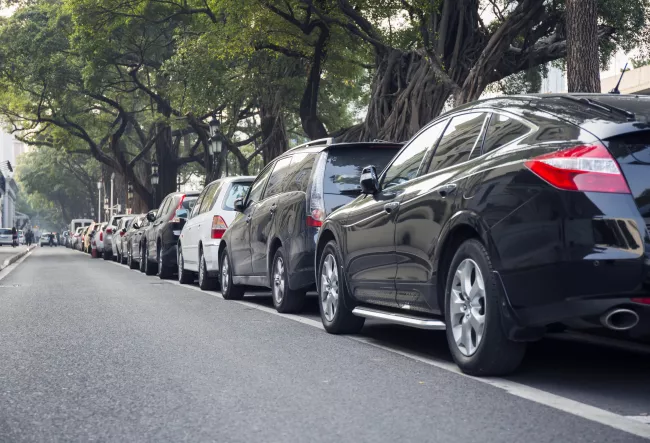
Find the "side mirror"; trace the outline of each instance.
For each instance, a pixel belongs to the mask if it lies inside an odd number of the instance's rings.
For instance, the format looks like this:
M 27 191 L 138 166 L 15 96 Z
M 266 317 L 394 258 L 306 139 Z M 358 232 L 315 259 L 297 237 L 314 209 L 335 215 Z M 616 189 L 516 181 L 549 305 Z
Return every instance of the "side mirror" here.
M 132 225 L 134 230 L 136 230 L 140 228 L 139 224 L 137 223 L 133 223 L 133 225 Z
M 186 219 L 188 218 L 188 211 L 185 209 L 177 209 L 175 213 L 175 215 L 177 218 Z
M 234 202 L 234 210 L 237 212 L 242 212 L 245 210 L 243 198 L 236 198 Z
M 379 190 L 379 184 L 378 179 L 376 174 L 376 170 L 375 166 L 368 166 L 362 169 L 362 173 L 360 179 L 360 184 L 362 193 L 367 194 L 376 194 Z
M 153 222 L 155 219 L 155 213 L 152 211 L 147 213 L 146 217 L 148 221 Z

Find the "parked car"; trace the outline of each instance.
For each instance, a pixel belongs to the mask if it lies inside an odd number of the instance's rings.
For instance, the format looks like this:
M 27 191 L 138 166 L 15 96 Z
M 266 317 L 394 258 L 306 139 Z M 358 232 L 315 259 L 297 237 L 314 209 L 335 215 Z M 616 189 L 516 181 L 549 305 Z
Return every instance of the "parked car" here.
M 12 230 L 7 228 L 0 228 L 0 246 L 6 245 L 11 246 L 12 246 L 13 242 L 12 234 Z
M 141 256 L 144 232 L 149 227 L 149 222 L 147 219 L 147 214 L 143 214 L 135 219 L 126 235 L 127 257 L 127 264 L 131 270 L 139 267 L 140 271 L 144 271 L 143 265 L 141 262 Z M 149 211 L 155 214 L 155 209 L 154 211 Z
M 152 275 L 157 272 L 160 278 L 167 278 L 175 271 L 177 264 L 177 244 L 185 219 L 177 218 L 176 211 L 180 209 L 191 210 L 198 197 L 199 192 L 190 192 L 186 193 L 176 192 L 168 195 L 163 200 L 155 215 L 150 212 L 147 216 L 150 223 L 149 227 L 145 230 L 143 241 L 142 264 L 147 275 Z
M 83 227 L 78 227 L 73 234 L 71 239 L 70 246 L 71 248 L 76 250 L 80 250 L 81 239 L 83 232 L 85 228 Z
M 92 222 L 89 226 L 84 236 L 84 252 L 91 254 L 92 252 L 92 246 L 91 242 L 97 230 L 100 225 L 98 222 Z
M 39 244 L 39 246 L 50 246 L 50 236 L 53 240 L 52 245 L 54 246 L 58 246 L 58 241 L 55 233 L 49 232 L 43 232 L 40 237 Z
M 650 223 L 650 191 L 649 98 L 611 95 L 550 95 L 494 98 L 468 104 L 442 116 L 422 129 L 379 176 L 372 167 L 365 169 L 361 181 L 364 194 L 326 220 L 319 235 L 316 259 L 321 317 L 326 330 L 333 333 L 359 332 L 366 317 L 429 329 L 445 329 L 452 356 L 463 372 L 476 375 L 500 375 L 516 370 L 523 357 L 527 342 L 539 339 L 550 327 L 598 328 L 647 334 L 650 326 L 649 263 L 650 238 L 645 224 Z
M 218 248 L 223 234 L 236 217 L 237 213 L 234 209 L 234 201 L 245 196 L 255 178 L 254 176 L 228 177 L 212 182 L 202 191 L 188 216 L 186 210 L 176 211 L 186 217 L 187 221 L 183 227 L 178 243 L 178 278 L 181 283 L 188 283 L 194 280 L 194 275 L 198 274 L 199 285 L 201 289 L 211 289 L 216 286 L 218 271 Z
M 125 263 L 126 259 L 124 255 L 125 250 L 123 247 L 125 236 L 132 221 L 136 217 L 133 215 L 126 215 L 119 219 L 113 233 L 114 238 L 112 242 L 114 250 L 114 256 L 117 262 L 121 264 Z
M 314 287 L 314 264 L 315 240 L 321 225 L 327 215 L 352 200 L 360 193 L 359 178 L 362 168 L 369 163 L 387 164 L 399 150 L 402 145 L 382 142 L 364 143 L 331 143 L 331 139 L 314 141 L 291 150 L 276 159 L 264 168 L 250 188 L 246 198 L 235 202 L 234 209 L 241 213 L 228 228 L 219 245 L 220 275 L 223 297 L 229 299 L 241 298 L 246 285 L 272 288 L 274 306 L 280 312 L 296 312 L 302 308 L 306 291 Z
M 26 243 L 25 235 L 23 230 L 18 230 L 18 236 L 19 244 L 21 245 L 25 245 Z
M 113 237 L 116 231 L 118 224 L 119 220 L 123 218 L 127 214 L 119 214 L 117 215 L 113 215 L 107 223 L 103 231 L 103 238 L 104 246 L 102 256 L 104 260 L 110 260 L 116 257 L 116 249 L 115 245 L 113 241 Z
M 94 235 L 91 238 L 91 253 L 93 257 L 98 258 L 103 256 L 104 248 L 105 230 L 108 225 L 108 222 L 102 222 L 96 227 Z

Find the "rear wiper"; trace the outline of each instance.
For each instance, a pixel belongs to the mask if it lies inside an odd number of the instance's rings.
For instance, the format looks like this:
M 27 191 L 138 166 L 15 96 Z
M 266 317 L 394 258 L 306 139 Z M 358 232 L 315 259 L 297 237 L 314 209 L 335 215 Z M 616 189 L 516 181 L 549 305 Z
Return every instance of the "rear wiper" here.
M 361 187 L 354 189 L 341 189 L 339 190 L 339 194 L 344 195 L 359 195 L 361 192 Z
M 571 97 L 572 100 L 576 100 L 607 111 L 620 114 L 626 117 L 630 121 L 636 120 L 635 114 L 629 111 L 607 104 L 600 101 L 588 98 L 580 98 L 576 99 Z

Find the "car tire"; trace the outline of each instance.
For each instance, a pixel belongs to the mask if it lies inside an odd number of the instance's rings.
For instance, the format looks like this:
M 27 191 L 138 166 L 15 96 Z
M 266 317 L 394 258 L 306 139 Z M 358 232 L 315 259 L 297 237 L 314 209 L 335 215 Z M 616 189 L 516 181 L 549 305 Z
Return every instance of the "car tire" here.
M 112 254 L 107 252 L 108 251 L 104 250 L 102 256 L 103 254 L 103 259 L 107 261 L 112 259 Z
M 501 296 L 499 287 L 489 255 L 482 243 L 475 239 L 470 239 L 461 244 L 453 258 L 448 270 L 445 294 L 446 337 L 454 360 L 464 373 L 476 376 L 502 376 L 513 372 L 522 362 L 526 348 L 525 343 L 520 343 L 509 340 L 503 330 L 501 320 L 500 300 Z
M 143 247 L 143 254 L 141 257 L 141 261 L 145 262 L 144 263 L 144 273 L 149 276 L 156 274 L 156 270 L 150 261 L 148 255 L 148 248 L 146 244 Z
M 271 284 L 273 304 L 276 310 L 281 313 L 297 313 L 301 311 L 304 305 L 306 293 L 306 290 L 293 290 L 289 287 L 288 276 L 288 268 L 283 247 L 279 247 L 274 256 L 271 268 Z
M 361 331 L 365 322 L 365 318 L 352 315 L 351 302 L 348 297 L 342 265 L 342 256 L 336 242 L 332 240 L 327 244 L 322 252 L 317 275 L 319 279 L 317 283 L 318 289 L 319 309 L 323 326 L 327 332 L 334 334 L 355 334 Z
M 205 290 L 213 290 L 217 289 L 218 284 L 218 280 L 213 277 L 210 277 L 207 270 L 207 266 L 202 248 L 199 251 L 199 270 L 198 281 L 200 289 Z
M 184 265 L 184 259 L 180 243 L 178 246 L 178 256 L 177 260 L 178 264 L 178 279 L 179 283 L 184 284 L 189 284 L 194 281 L 194 277 L 190 271 L 185 270 Z
M 170 278 L 172 274 L 172 270 L 164 264 L 164 256 L 160 248 L 157 248 L 157 274 L 160 279 L 166 279 Z
M 127 264 L 130 270 L 131 269 L 137 269 L 138 267 L 138 263 L 134 261 L 132 255 L 131 251 L 128 251 L 127 254 Z
M 232 282 L 232 267 L 227 249 L 224 249 L 221 255 L 220 266 L 220 278 L 221 290 L 223 298 L 227 300 L 240 300 L 244 297 L 245 289 L 243 286 L 234 284 Z
M 123 263 L 121 255 L 119 251 L 118 251 L 116 255 L 116 262 L 120 264 L 122 264 Z
M 145 263 L 143 259 L 144 257 L 144 252 L 145 248 L 141 245 L 140 248 L 140 252 L 138 264 L 138 267 L 141 273 L 145 273 Z

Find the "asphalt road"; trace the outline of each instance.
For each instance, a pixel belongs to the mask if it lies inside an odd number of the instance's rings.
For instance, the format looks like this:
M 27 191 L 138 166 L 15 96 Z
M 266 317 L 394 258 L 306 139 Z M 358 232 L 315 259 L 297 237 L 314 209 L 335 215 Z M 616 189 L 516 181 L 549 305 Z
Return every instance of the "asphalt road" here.
M 228 302 L 211 293 L 152 277 L 63 248 L 37 248 L 26 260 L 0 274 L 0 442 L 43 441 L 394 442 L 636 442 L 650 436 L 650 425 L 625 417 L 650 413 L 650 361 L 644 348 L 629 351 L 565 339 L 546 339 L 531 348 L 521 373 L 510 379 L 476 380 L 453 370 L 442 334 L 370 323 L 358 337 L 330 336 L 316 325 L 316 304 L 312 301 L 303 317 L 279 316 L 268 309 L 269 297 L 248 297 L 246 302 Z

